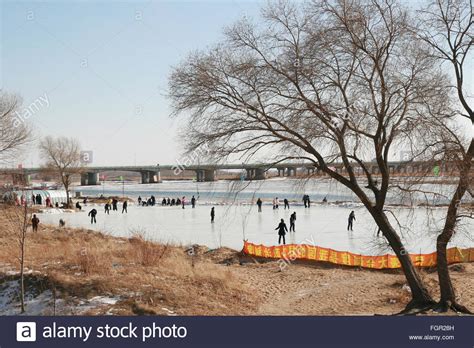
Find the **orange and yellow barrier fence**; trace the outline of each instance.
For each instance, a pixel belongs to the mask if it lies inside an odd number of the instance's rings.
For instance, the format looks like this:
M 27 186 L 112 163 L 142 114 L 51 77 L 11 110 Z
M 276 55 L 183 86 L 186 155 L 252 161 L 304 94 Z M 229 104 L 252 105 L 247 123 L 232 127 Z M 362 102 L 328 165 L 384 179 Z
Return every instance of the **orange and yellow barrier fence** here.
M 360 267 L 376 269 L 395 269 L 401 267 L 399 260 L 395 255 L 387 254 L 379 256 L 366 256 L 358 254 L 303 244 L 299 245 L 293 244 L 267 247 L 267 246 L 253 244 L 245 241 L 243 251 L 245 254 L 258 257 L 280 259 L 290 262 L 297 259 L 321 261 L 329 262 L 334 264 Z M 447 256 L 449 264 L 474 261 L 474 248 L 462 249 L 455 247 L 447 250 Z M 415 266 L 420 267 L 431 267 L 436 265 L 436 252 L 429 254 L 411 254 L 410 256 Z

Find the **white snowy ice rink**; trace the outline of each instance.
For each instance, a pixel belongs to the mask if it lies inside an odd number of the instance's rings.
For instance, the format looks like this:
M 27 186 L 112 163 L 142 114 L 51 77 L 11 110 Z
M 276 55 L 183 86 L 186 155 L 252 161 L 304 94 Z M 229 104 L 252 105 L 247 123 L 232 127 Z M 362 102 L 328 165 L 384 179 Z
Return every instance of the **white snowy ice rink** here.
M 282 206 L 277 210 L 273 210 L 272 206 L 264 205 L 262 213 L 258 213 L 256 206 L 236 203 L 232 205 L 215 205 L 216 214 L 215 223 L 210 222 L 210 205 L 198 204 L 194 210 L 189 205 L 185 208 L 161 206 L 147 207 L 129 205 L 128 214 L 121 214 L 121 203 L 118 212 L 111 211 L 109 215 L 105 214 L 102 206 L 94 206 L 98 210 L 97 224 L 91 225 L 87 213 L 94 205 L 89 204 L 82 212 L 72 213 L 50 213 L 38 215 L 42 223 L 57 225 L 60 218 L 64 219 L 69 227 L 84 227 L 108 233 L 115 236 L 129 237 L 135 232 L 141 232 L 153 240 L 183 245 L 198 244 L 214 248 L 225 246 L 238 250 L 242 248 L 244 239 L 254 243 L 277 246 L 278 238 L 276 227 L 282 217 L 289 227 L 289 215 L 295 210 L 297 215 L 296 232 L 287 234 L 287 243 L 302 243 L 371 255 L 389 252 L 383 237 L 376 238 L 377 229 L 370 216 L 362 206 L 356 204 L 336 205 L 313 205 L 308 209 L 296 205 L 285 211 Z M 409 253 L 427 253 L 435 250 L 436 232 L 441 229 L 445 212 L 444 208 L 423 209 L 395 208 L 391 210 L 404 227 L 401 233 Z M 473 224 L 470 222 L 462 227 L 462 231 L 456 235 L 450 246 L 471 247 Z M 355 210 L 356 218 L 353 232 L 347 232 L 347 218 L 351 210 Z M 395 220 L 391 216 L 394 226 L 398 226 Z

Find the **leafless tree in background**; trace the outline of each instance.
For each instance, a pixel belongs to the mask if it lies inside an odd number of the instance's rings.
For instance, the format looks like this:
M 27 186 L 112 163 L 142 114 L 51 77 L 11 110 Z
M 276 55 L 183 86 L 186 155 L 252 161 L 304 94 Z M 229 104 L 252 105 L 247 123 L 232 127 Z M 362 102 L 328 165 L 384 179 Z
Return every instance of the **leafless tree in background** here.
M 80 174 L 82 166 L 80 145 L 77 140 L 73 138 L 61 137 L 55 138 L 48 136 L 41 140 L 40 145 L 41 154 L 45 162 L 45 170 L 55 173 L 59 178 L 61 183 L 66 191 L 67 207 L 70 208 L 70 187 L 72 183 L 72 179 L 73 175 Z
M 27 124 L 20 119 L 17 113 L 21 104 L 20 100 L 17 96 L 9 94 L 0 89 L 0 163 L 5 163 L 14 158 L 22 148 L 25 145 L 31 140 L 31 131 Z
M 433 145 L 426 142 L 435 134 L 427 114 L 441 118 L 450 113 L 446 85 L 446 78 L 433 58 L 424 54 L 423 41 L 416 39 L 408 24 L 413 21 L 404 7 L 395 1 L 322 0 L 303 5 L 282 1 L 268 5 L 258 26 L 243 19 L 225 31 L 225 40 L 210 50 L 192 53 L 180 66 L 175 68 L 169 80 L 170 96 L 176 114 L 190 113 L 187 133 L 188 149 L 206 144 L 216 157 L 239 156 L 244 159 L 253 158 L 259 154 L 280 154 L 275 160 L 295 159 L 311 161 L 314 166 L 354 192 L 371 215 L 400 261 L 412 294 L 412 300 L 403 312 L 431 308 L 434 303 L 384 209 L 392 178 L 388 164 L 392 151 L 408 143 L 418 157 L 440 142 L 435 139 Z M 367 165 L 368 160 L 377 166 L 381 176 L 376 178 Z M 336 172 L 330 164 L 342 161 L 345 173 Z M 357 176 L 355 166 L 362 168 L 362 176 Z
M 429 5 L 426 10 L 421 11 L 421 23 L 416 29 L 421 39 L 430 45 L 432 56 L 443 62 L 444 66 L 450 66 L 454 77 L 452 87 L 455 91 L 461 108 L 459 115 L 467 120 L 471 128 L 465 131 L 469 137 L 466 146 L 461 146 L 459 150 L 454 152 L 454 159 L 459 169 L 459 180 L 455 191 L 450 201 L 443 230 L 437 238 L 437 265 L 441 296 L 437 310 L 444 312 L 450 309 L 462 312 L 469 313 L 468 309 L 457 302 L 455 291 L 450 277 L 447 260 L 447 246 L 455 232 L 462 209 L 462 199 L 470 187 L 470 177 L 474 152 L 474 112 L 470 98 L 466 91 L 466 75 L 473 72 L 467 68 L 467 64 L 472 57 L 472 47 L 474 43 L 474 10 L 472 0 L 436 0 Z M 462 134 L 456 134 L 457 137 L 462 138 Z
M 31 130 L 28 126 L 19 116 L 21 102 L 19 97 L 0 90 L 0 163 L 7 163 L 12 159 L 14 159 L 27 143 L 31 142 L 32 134 Z M 24 296 L 25 298 L 24 277 L 25 249 L 27 228 L 29 221 L 29 215 L 26 196 L 25 199 L 25 206 L 20 206 L 10 207 L 5 210 L 5 215 L 10 222 L 7 228 L 17 237 L 19 248 L 20 282 L 20 295 L 21 313 L 25 312 Z
M 3 211 L 8 221 L 7 229 L 17 238 L 19 250 L 18 260 L 20 268 L 20 309 L 21 313 L 25 313 L 25 291 L 24 278 L 25 260 L 27 233 L 28 226 L 31 219 L 31 215 L 28 209 L 28 199 L 26 196 L 26 190 L 21 192 L 24 198 L 24 205 L 8 207 Z M 12 198 L 15 203 L 14 193 L 11 193 Z

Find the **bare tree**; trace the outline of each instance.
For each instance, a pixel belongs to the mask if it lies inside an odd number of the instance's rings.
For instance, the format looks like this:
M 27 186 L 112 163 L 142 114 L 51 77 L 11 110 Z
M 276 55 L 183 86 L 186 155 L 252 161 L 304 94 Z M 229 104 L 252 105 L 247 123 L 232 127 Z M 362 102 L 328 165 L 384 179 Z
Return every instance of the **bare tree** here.
M 7 162 L 15 156 L 31 139 L 31 131 L 27 124 L 20 118 L 19 109 L 21 104 L 20 100 L 17 96 L 9 94 L 0 89 L 0 162 Z
M 32 133 L 29 127 L 20 116 L 20 108 L 21 102 L 19 97 L 7 93 L 0 89 L 0 162 L 5 163 L 13 158 L 31 141 Z M 17 238 L 19 247 L 19 255 L 18 257 L 20 269 L 20 295 L 21 313 L 24 313 L 25 309 L 24 296 L 25 298 L 24 274 L 26 234 L 29 221 L 29 214 L 27 204 L 28 200 L 25 196 L 24 202 L 24 206 L 16 206 L 11 208 L 7 208 L 5 215 L 9 221 L 7 228 L 11 230 Z
M 46 163 L 45 164 L 45 169 L 57 174 L 61 183 L 66 191 L 67 207 L 70 208 L 70 188 L 71 187 L 73 175 L 80 174 L 82 166 L 80 145 L 76 139 L 64 137 L 55 138 L 48 136 L 43 139 L 40 143 L 40 148 L 41 154 Z
M 430 45 L 431 49 L 430 54 L 444 64 L 451 66 L 454 82 L 452 86 L 457 96 L 461 111 L 459 115 L 472 125 L 467 132 L 470 139 L 465 146 L 460 146 L 456 152 L 451 152 L 458 167 L 459 175 L 458 182 L 447 211 L 445 224 L 437 239 L 437 266 L 441 297 L 437 309 L 445 313 L 449 309 L 462 312 L 470 313 L 468 309 L 457 302 L 455 291 L 449 273 L 447 258 L 447 246 L 455 232 L 462 210 L 462 199 L 470 187 L 470 176 L 474 154 L 474 134 L 472 133 L 474 125 L 474 112 L 466 88 L 466 76 L 469 72 L 466 65 L 470 57 L 471 49 L 474 44 L 474 12 L 472 0 L 435 0 L 424 10 L 420 11 L 421 23 L 415 29 L 421 39 Z M 457 137 L 462 138 L 462 132 Z
M 18 242 L 19 252 L 18 259 L 20 271 L 20 307 L 21 313 L 25 313 L 25 294 L 24 275 L 27 233 L 28 225 L 31 219 L 31 215 L 28 209 L 28 199 L 25 195 L 25 191 L 21 191 L 23 205 L 8 207 L 6 208 L 5 213 L 8 223 L 7 229 L 14 235 Z M 15 203 L 14 197 L 17 193 L 12 192 L 11 197 Z
M 262 153 L 279 153 L 275 161 L 294 159 L 311 161 L 315 167 L 353 191 L 371 215 L 400 261 L 412 294 L 412 298 L 405 311 L 430 308 L 434 302 L 415 268 L 397 232 L 384 210 L 392 179 L 388 163 L 395 149 L 400 149 L 407 140 L 415 147 L 426 137 L 432 138 L 432 129 L 424 116 L 429 109 L 431 113 L 437 112 L 430 105 L 450 106 L 440 101 L 447 100 L 446 79 L 432 57 L 422 54 L 423 42 L 415 38 L 408 25 L 413 20 L 406 9 L 395 1 L 322 0 L 303 5 L 298 5 L 283 1 L 271 4 L 264 10 L 260 26 L 243 19 L 225 31 L 225 40 L 206 52 L 193 52 L 180 66 L 174 69 L 169 81 L 170 94 L 175 114 L 190 112 L 188 132 L 192 132 L 188 145 L 190 149 L 207 144 L 215 156 L 237 156 L 246 160 Z M 337 162 L 343 164 L 345 172 L 338 172 L 330 165 Z M 378 168 L 378 175 L 370 170 L 369 161 Z M 441 110 L 441 118 L 450 110 Z M 356 175 L 360 167 L 363 176 Z

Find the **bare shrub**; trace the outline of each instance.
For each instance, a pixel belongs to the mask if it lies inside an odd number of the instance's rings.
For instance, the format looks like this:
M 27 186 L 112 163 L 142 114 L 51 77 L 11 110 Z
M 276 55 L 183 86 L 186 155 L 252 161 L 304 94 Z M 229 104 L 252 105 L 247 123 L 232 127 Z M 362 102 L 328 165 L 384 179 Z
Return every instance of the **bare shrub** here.
M 20 272 L 20 301 L 21 313 L 25 313 L 25 280 L 24 273 L 25 269 L 26 253 L 27 231 L 29 223 L 31 219 L 31 215 L 27 203 L 26 199 L 24 206 L 14 206 L 4 212 L 8 222 L 7 228 L 17 241 L 18 249 L 17 259 L 18 261 Z
M 81 271 L 86 274 L 90 274 L 94 272 L 93 271 L 98 269 L 99 265 L 96 255 L 94 255 L 88 252 L 82 250 L 77 253 L 77 261 Z
M 81 272 L 88 275 L 99 274 L 108 274 L 111 268 L 111 262 L 110 253 L 106 246 L 102 247 L 97 245 L 85 244 L 72 244 L 62 243 L 65 247 L 65 253 L 73 256 L 71 262 L 78 267 Z
M 168 250 L 168 245 L 163 243 L 163 245 L 154 243 L 147 239 L 145 235 L 144 231 L 139 230 L 132 232 L 132 236 L 129 240 L 132 246 L 132 250 L 133 258 L 136 262 L 145 267 L 154 266 L 158 265 L 160 261 Z

